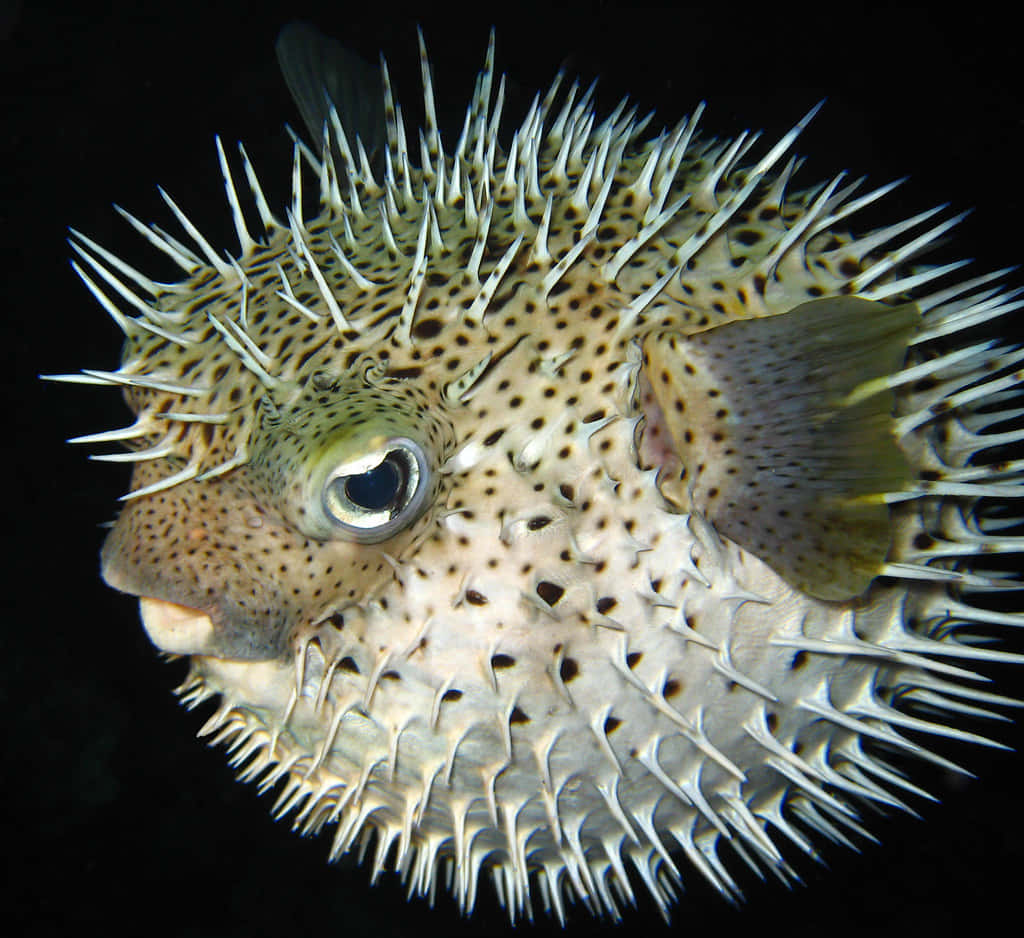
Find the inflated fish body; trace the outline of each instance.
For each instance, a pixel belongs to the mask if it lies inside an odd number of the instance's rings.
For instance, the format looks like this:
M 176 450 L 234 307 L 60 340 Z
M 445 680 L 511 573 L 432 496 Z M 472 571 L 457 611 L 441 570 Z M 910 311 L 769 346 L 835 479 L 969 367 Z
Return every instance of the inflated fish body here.
M 840 179 L 799 191 L 791 148 L 810 114 L 777 144 L 702 138 L 697 113 L 658 133 L 625 104 L 602 117 L 576 85 L 542 94 L 504 147 L 492 44 L 458 137 L 442 142 L 424 48 L 425 128 L 412 140 L 386 77 L 381 107 L 357 108 L 372 70 L 302 26 L 283 35 L 281 61 L 318 146 L 296 143 L 292 205 L 272 214 L 247 156 L 237 166 L 217 147 L 242 250 L 225 258 L 168 197 L 190 243 L 128 219 L 186 271 L 182 283 L 158 284 L 78 234 L 82 279 L 127 334 L 121 369 L 85 372 L 74 380 L 124 387 L 134 424 L 84 439 L 129 445 L 106 458 L 134 463 L 132 487 L 102 553 L 109 584 L 140 598 L 144 626 L 159 649 L 191 658 L 184 702 L 219 701 L 204 732 L 229 746 L 243 778 L 279 788 L 278 809 L 305 831 L 332 830 L 332 856 L 370 845 L 375 869 L 398 868 L 416 892 L 431 893 L 444 873 L 463 906 L 472 909 L 482 868 L 514 914 L 529 907 L 533 891 L 560 918 L 568 897 L 615 916 L 639 877 L 664 910 L 674 893 L 682 854 L 727 897 L 739 891 L 718 849 L 728 841 L 747 862 L 793 876 L 780 845 L 861 830 L 857 803 L 897 806 L 915 787 L 885 760 L 887 748 L 951 766 L 921 743 L 928 734 L 984 741 L 947 723 L 956 713 L 1005 703 L 977 683 L 972 664 L 1014 658 L 966 637 L 1022 620 L 998 600 L 1019 584 L 1013 566 L 992 557 L 1018 551 L 1011 500 L 1021 496 L 1015 417 L 1022 353 L 981 331 L 1021 304 L 989 274 L 953 284 L 947 267 L 912 266 L 917 255 L 956 223 L 929 212 L 859 238 L 847 233 L 847 218 L 888 193 Z M 324 105 L 323 85 L 343 111 Z

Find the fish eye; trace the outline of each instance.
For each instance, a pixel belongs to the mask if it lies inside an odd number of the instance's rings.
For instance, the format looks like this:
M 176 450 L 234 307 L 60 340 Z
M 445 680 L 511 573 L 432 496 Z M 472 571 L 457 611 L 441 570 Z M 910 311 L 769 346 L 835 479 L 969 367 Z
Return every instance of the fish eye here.
M 405 529 L 417 519 L 425 506 L 430 480 L 429 466 L 424 450 L 415 442 L 403 436 L 389 439 L 372 451 L 338 465 L 329 476 L 323 490 L 323 508 L 341 537 L 363 543 L 374 543 L 384 540 Z

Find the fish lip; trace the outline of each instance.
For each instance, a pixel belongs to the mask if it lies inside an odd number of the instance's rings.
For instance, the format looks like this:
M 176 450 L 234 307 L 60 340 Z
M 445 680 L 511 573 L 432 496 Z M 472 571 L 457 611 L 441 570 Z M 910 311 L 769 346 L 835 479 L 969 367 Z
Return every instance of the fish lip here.
M 140 615 L 144 627 L 152 643 L 165 652 L 184 655 L 194 654 L 196 650 L 210 645 L 214 636 L 214 624 L 210 615 L 198 609 L 150 596 L 139 596 Z

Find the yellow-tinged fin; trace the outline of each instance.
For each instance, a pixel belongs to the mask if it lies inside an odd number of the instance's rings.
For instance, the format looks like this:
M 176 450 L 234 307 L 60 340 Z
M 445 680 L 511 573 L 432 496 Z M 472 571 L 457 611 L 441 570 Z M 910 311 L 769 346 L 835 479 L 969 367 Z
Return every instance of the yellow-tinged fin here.
M 902 367 L 909 340 L 921 317 L 915 304 L 892 307 L 852 296 L 812 300 L 778 316 L 733 322 L 691 336 L 663 331 L 644 341 L 644 373 L 656 406 L 648 414 L 648 425 L 663 424 L 682 468 L 662 477 L 662 491 L 685 510 L 699 510 L 725 535 L 769 564 L 790 584 L 816 598 L 839 602 L 861 594 L 883 567 L 891 542 L 889 509 L 879 496 L 906 488 L 911 473 L 894 435 L 893 396 L 881 379 Z

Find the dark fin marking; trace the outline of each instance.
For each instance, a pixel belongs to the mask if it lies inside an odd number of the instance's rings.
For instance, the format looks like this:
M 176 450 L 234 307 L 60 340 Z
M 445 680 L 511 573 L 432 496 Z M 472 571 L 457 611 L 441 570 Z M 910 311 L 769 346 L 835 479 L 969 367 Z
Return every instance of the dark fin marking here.
M 334 103 L 353 148 L 356 135 L 360 138 L 376 170 L 376 162 L 382 159 L 386 133 L 381 72 L 379 67 L 371 65 L 337 41 L 324 35 L 308 23 L 297 21 L 287 25 L 281 30 L 276 43 L 278 62 L 290 92 L 298 107 L 316 150 L 322 139 L 324 122 L 329 118 L 330 102 Z
M 851 393 L 866 382 L 892 374 L 903 365 L 908 342 L 921 317 L 914 303 L 896 307 L 853 297 L 834 297 L 807 302 L 782 315 L 733 322 L 688 337 L 672 331 L 653 335 L 644 342 L 645 399 L 657 403 L 649 412 L 649 423 L 660 428 L 663 438 L 647 452 L 663 454 L 662 491 L 685 510 L 699 510 L 725 535 L 767 563 L 790 584 L 812 596 L 829 601 L 843 601 L 863 593 L 884 564 L 891 542 L 889 510 L 881 495 L 906 488 L 910 478 L 909 465 L 894 436 L 893 393 L 884 389 L 863 399 Z

